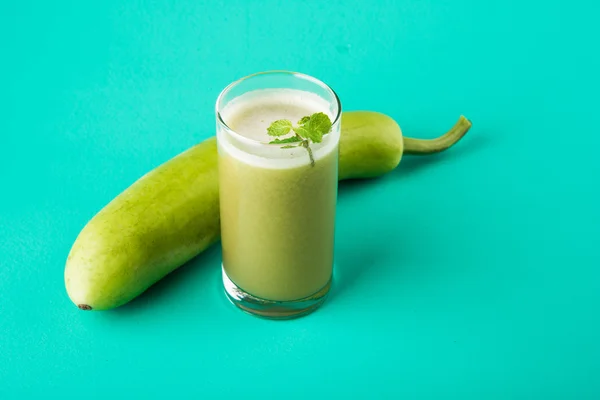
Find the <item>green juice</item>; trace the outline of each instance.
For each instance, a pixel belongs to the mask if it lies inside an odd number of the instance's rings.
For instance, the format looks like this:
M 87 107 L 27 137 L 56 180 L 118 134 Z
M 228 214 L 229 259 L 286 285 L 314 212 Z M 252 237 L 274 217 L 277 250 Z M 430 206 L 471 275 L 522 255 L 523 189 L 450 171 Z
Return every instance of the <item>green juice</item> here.
M 278 301 L 298 300 L 312 295 L 327 285 L 332 275 L 336 202 L 337 196 L 337 172 L 339 128 L 325 136 L 322 143 L 310 145 L 316 162 L 312 165 L 306 148 L 281 149 L 281 145 L 264 144 L 273 139 L 266 134 L 268 125 L 276 119 L 290 119 L 294 123 L 304 116 L 319 112 L 327 112 L 327 106 L 316 95 L 296 90 L 282 89 L 251 92 L 238 98 L 222 112 L 223 120 L 236 135 L 228 138 L 225 133 L 219 137 L 219 174 L 223 263 L 225 273 L 239 288 L 256 297 Z

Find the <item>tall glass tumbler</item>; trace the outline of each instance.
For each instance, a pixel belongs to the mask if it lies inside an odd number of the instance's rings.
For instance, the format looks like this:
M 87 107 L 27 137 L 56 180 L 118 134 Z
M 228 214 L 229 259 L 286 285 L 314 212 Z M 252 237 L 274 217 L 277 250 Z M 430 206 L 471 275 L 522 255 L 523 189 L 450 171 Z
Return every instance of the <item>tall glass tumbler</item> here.
M 321 81 L 303 74 L 285 71 L 261 72 L 241 79 L 227 86 L 218 97 L 216 105 L 222 251 L 223 260 L 222 273 L 225 292 L 232 303 L 251 314 L 274 319 L 295 317 L 309 313 L 323 303 L 330 288 L 334 261 L 334 239 L 338 175 L 338 149 L 340 133 L 341 104 L 335 92 Z M 308 132 L 324 119 L 315 117 L 317 113 L 324 113 L 331 123 L 331 129 L 322 136 L 322 140 L 307 140 Z M 268 130 L 274 121 L 279 121 L 273 130 Z

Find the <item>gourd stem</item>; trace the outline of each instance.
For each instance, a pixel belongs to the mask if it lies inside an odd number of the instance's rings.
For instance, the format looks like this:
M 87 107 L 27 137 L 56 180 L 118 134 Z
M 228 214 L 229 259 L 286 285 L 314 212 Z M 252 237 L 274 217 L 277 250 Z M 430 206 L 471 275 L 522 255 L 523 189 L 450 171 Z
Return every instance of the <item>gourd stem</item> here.
M 403 138 L 404 148 L 403 154 L 420 155 L 424 155 L 441 152 L 449 148 L 459 141 L 467 132 L 472 125 L 468 119 L 461 115 L 457 123 L 445 134 L 435 139 L 418 139 L 406 137 Z

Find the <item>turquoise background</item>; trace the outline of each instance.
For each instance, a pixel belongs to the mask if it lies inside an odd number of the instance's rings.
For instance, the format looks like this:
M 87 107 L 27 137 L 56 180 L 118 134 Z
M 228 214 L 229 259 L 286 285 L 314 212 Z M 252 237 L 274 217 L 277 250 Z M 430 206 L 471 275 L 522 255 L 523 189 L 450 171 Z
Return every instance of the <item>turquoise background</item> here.
M 62 398 L 153 397 L 251 398 L 600 399 L 600 173 L 598 7 L 591 1 L 552 1 L 538 2 L 457 0 L 339 1 L 163 1 L 2 2 L 0 6 L 0 365 L 0 399 L 56 395 Z M 215 132 L 214 102 L 221 89 L 236 78 L 267 69 L 294 69 L 324 80 L 340 94 L 344 109 L 382 111 L 397 120 L 407 136 L 430 138 L 445 132 L 462 113 L 475 124 L 464 140 L 449 151 L 429 158 L 404 158 L 398 170 L 380 179 L 341 184 L 336 251 L 336 282 L 329 301 L 318 312 L 296 321 L 272 322 L 248 316 L 229 305 L 220 287 L 220 247 L 215 246 L 126 306 L 107 312 L 82 312 L 70 303 L 64 288 L 63 271 L 67 254 L 80 229 L 106 203 L 146 172 Z

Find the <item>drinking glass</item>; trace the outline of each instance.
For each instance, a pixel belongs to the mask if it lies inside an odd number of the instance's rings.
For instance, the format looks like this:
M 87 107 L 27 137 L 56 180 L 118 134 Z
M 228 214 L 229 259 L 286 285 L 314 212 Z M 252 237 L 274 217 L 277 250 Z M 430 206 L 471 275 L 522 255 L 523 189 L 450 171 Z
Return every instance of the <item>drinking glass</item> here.
M 229 300 L 239 308 L 254 315 L 275 319 L 292 318 L 310 313 L 324 302 L 330 289 L 334 262 L 334 239 L 338 176 L 338 150 L 340 134 L 341 104 L 335 92 L 326 84 L 311 76 L 289 71 L 269 71 L 250 75 L 232 83 L 222 91 L 216 102 L 217 142 L 219 157 L 219 179 L 223 285 Z M 270 143 L 276 138 L 267 136 L 267 129 L 274 120 L 289 119 L 291 123 L 298 126 L 302 117 L 308 117 L 317 112 L 325 113 L 331 121 L 331 130 L 324 135 L 321 142 Z M 291 130 L 287 137 L 293 137 L 295 131 Z

